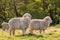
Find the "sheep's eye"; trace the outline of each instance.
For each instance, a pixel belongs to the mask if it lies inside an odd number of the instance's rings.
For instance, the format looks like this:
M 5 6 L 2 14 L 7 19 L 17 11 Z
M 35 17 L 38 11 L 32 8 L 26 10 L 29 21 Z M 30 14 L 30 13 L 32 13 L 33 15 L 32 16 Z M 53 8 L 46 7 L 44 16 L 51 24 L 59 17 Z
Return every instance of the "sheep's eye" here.
M 30 17 L 32 16 L 27 16 Z
M 50 19 L 45 19 L 48 21 Z
M 25 15 L 24 17 L 26 17 Z

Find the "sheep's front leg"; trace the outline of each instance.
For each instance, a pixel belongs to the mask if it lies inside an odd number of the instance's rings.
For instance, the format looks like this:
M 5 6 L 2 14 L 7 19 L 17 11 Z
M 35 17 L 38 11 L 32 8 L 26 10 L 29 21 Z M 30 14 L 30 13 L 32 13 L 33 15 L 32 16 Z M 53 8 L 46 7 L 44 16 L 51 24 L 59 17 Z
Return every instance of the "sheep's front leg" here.
M 22 29 L 22 36 L 26 35 L 25 34 L 26 29 Z
M 9 32 L 11 37 L 12 30 L 10 28 Z

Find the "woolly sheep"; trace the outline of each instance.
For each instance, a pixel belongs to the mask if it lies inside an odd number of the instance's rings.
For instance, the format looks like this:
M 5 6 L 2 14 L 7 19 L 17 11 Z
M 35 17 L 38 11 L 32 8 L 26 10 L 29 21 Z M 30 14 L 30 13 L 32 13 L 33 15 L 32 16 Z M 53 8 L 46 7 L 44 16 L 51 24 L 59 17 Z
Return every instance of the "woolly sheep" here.
M 9 24 L 7 22 L 3 22 L 2 25 L 2 29 L 4 32 L 6 28 L 8 31 L 9 27 Z
M 22 17 L 12 18 L 13 19 L 9 20 L 9 24 L 10 36 L 12 31 L 14 36 L 15 32 L 15 30 L 20 30 L 21 28 L 22 32 L 22 35 L 24 35 L 26 30 L 28 27 L 29 23 L 31 19 L 31 15 L 29 13 L 25 13 Z
M 30 34 L 33 34 L 33 30 L 40 30 L 40 34 L 43 30 L 44 33 L 45 29 L 47 29 L 49 26 L 51 22 L 52 24 L 52 21 L 50 17 L 48 16 L 47 16 L 43 19 L 32 19 L 30 22 L 29 26 L 30 30 Z

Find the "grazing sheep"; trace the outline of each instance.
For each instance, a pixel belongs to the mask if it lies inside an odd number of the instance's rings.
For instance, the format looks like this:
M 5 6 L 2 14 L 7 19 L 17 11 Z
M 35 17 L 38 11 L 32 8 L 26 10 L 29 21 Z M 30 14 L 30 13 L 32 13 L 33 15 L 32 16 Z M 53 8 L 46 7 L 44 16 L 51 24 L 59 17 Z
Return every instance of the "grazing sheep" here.
M 15 30 L 20 30 L 21 28 L 22 32 L 22 35 L 24 35 L 26 30 L 28 27 L 29 23 L 31 19 L 31 15 L 29 13 L 25 13 L 22 17 L 12 18 L 13 19 L 9 20 L 9 24 L 10 36 L 12 31 L 14 36 L 15 32 Z
M 8 31 L 9 27 L 9 24 L 7 22 L 3 22 L 2 25 L 2 29 L 4 32 L 6 28 Z
M 44 33 L 45 29 L 47 29 L 47 26 L 48 28 L 51 22 L 52 24 L 52 21 L 50 17 L 48 16 L 47 16 L 43 19 L 32 19 L 30 22 L 29 26 L 30 30 L 30 34 L 33 34 L 33 30 L 40 30 L 40 34 L 43 30 Z

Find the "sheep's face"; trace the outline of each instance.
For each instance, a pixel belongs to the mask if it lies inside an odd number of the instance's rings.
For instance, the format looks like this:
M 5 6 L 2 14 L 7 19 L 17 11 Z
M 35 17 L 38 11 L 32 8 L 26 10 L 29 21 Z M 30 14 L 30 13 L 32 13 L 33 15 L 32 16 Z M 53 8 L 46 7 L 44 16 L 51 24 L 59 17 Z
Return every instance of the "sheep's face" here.
M 32 17 L 29 13 L 26 13 L 22 16 L 26 19 L 31 20 L 31 16 Z
M 45 16 L 45 21 L 49 22 L 47 23 L 52 23 L 52 19 L 48 16 L 46 18 Z
M 5 29 L 6 28 L 2 27 L 2 30 L 5 31 Z

